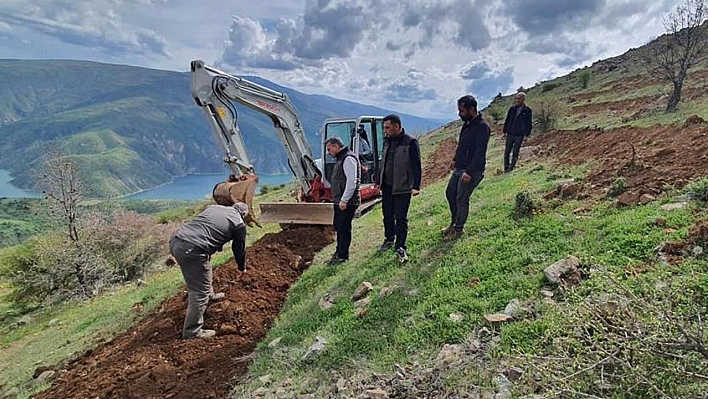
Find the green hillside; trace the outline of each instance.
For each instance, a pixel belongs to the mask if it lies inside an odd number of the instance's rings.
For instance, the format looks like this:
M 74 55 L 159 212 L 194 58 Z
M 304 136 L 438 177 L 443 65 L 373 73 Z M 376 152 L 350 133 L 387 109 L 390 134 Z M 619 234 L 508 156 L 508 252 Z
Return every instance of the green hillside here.
M 38 175 L 32 170 L 40 167 L 46 155 L 55 152 L 68 155 L 81 167 L 84 184 L 93 196 L 120 196 L 169 182 L 171 178 L 187 174 L 227 172 L 221 161 L 222 155 L 200 110 L 191 98 L 188 73 L 163 71 L 120 65 L 113 65 L 82 61 L 49 61 L 0 60 L 0 168 L 9 170 L 14 178 L 12 184 L 22 188 L 33 188 Z M 284 151 L 268 118 L 252 110 L 241 107 L 239 123 L 252 161 L 260 173 L 276 173 L 289 172 Z M 302 94 L 254 77 L 259 83 L 285 91 L 297 107 L 316 156 L 320 153 L 317 133 L 323 120 L 329 117 L 365 114 L 384 114 L 390 111 L 323 96 Z M 437 126 L 438 122 L 402 115 L 413 131 L 425 132 Z

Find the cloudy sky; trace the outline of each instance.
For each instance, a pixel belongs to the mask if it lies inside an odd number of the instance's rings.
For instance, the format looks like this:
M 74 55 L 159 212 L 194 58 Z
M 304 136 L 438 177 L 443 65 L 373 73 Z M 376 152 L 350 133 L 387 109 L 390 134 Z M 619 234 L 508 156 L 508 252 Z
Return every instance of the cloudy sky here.
M 679 0 L 276 0 L 1 0 L 0 5 L 0 57 L 29 59 L 50 58 L 82 59 L 186 72 L 191 59 L 201 59 L 231 73 L 257 75 L 307 93 L 324 94 L 426 117 L 456 119 L 456 98 L 471 92 L 484 106 L 497 93 L 509 94 L 520 86 L 530 86 L 644 44 L 665 31 L 661 20 Z

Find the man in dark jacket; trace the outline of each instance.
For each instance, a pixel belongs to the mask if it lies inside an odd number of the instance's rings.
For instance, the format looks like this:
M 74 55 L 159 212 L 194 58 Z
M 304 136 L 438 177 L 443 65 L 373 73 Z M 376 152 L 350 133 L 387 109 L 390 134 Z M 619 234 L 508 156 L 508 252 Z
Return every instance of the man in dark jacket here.
M 211 205 L 187 223 L 178 229 L 170 240 L 170 250 L 179 265 L 188 289 L 188 304 L 183 329 L 182 338 L 209 338 L 217 333 L 213 330 L 203 329 L 203 315 L 210 300 L 219 300 L 224 298 L 224 293 L 214 293 L 212 285 L 212 270 L 210 262 L 211 255 L 220 250 L 227 242 L 232 241 L 232 251 L 239 270 L 245 273 L 246 269 L 246 254 L 245 250 L 246 226 L 243 219 L 248 214 L 248 208 L 246 204 L 237 201 L 233 206 Z
M 486 153 L 491 130 L 488 124 L 477 110 L 477 101 L 472 95 L 465 95 L 458 100 L 458 113 L 463 122 L 455 155 L 450 165 L 453 171 L 446 190 L 446 196 L 451 214 L 451 223 L 443 232 L 445 240 L 454 240 L 461 237 L 469 212 L 469 200 L 473 191 L 483 179 L 486 160 Z
M 352 220 L 360 203 L 359 182 L 359 165 L 356 155 L 348 148 L 344 146 L 342 140 L 335 136 L 325 140 L 325 147 L 328 154 L 336 159 L 331 176 L 331 187 L 334 210 L 333 222 L 337 238 L 337 249 L 330 261 L 330 265 L 335 265 L 344 262 L 349 259 L 349 251 L 352 235 Z
M 406 244 L 408 229 L 408 221 L 407 216 L 412 196 L 419 195 L 422 171 L 419 145 L 417 139 L 404 132 L 399 115 L 391 114 L 383 118 L 383 124 L 385 136 L 383 148 L 380 174 L 377 175 L 376 183 L 381 187 L 382 195 L 382 207 L 385 239 L 378 251 L 384 251 L 395 246 L 396 256 L 401 263 L 408 261 L 408 257 Z
M 506 141 L 505 145 L 504 160 L 504 172 L 507 173 L 512 171 L 515 167 L 521 146 L 525 138 L 529 136 L 532 130 L 532 110 L 525 105 L 525 93 L 520 92 L 515 95 L 515 105 L 509 108 L 505 121 L 503 130 L 503 134 Z

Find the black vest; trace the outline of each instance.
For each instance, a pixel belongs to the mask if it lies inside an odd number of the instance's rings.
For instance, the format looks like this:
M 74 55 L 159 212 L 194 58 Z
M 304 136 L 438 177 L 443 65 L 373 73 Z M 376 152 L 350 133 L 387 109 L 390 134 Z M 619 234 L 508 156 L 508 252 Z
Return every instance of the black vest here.
M 333 203 L 338 204 L 341 200 L 346 187 L 346 177 L 343 166 L 344 160 L 348 157 L 352 157 L 356 162 L 356 155 L 345 146 L 336 156 L 336 162 L 332 170 L 331 185 Z M 359 191 L 360 183 L 358 167 L 358 161 L 357 163 L 356 189 L 354 194 L 347 204 L 352 207 L 358 207 L 360 203 L 360 193 Z

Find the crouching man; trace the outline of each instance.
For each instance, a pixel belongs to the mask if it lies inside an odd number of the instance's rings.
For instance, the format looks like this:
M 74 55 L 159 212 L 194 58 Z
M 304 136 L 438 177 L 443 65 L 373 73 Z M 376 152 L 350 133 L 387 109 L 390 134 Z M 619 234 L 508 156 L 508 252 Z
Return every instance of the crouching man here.
M 232 240 L 232 251 L 239 270 L 245 273 L 246 269 L 246 257 L 245 250 L 246 228 L 244 218 L 248 213 L 248 208 L 246 204 L 237 201 L 233 206 L 211 205 L 177 230 L 170 240 L 170 251 L 179 265 L 188 289 L 188 304 L 183 329 L 182 338 L 207 338 L 213 336 L 217 333 L 213 330 L 203 329 L 203 316 L 209 301 L 224 299 L 224 293 L 214 293 L 212 285 L 212 270 L 210 262 L 211 255 L 218 251 L 228 242 Z

